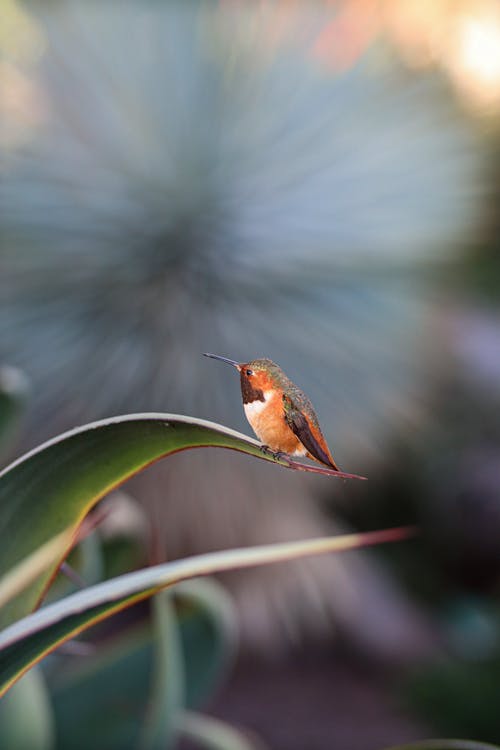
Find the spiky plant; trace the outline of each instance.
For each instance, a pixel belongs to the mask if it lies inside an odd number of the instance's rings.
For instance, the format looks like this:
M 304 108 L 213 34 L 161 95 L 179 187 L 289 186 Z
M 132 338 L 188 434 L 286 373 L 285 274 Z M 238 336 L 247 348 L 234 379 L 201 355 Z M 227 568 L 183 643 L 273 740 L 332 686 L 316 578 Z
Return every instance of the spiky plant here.
M 81 1 L 28 6 L 44 51 L 28 79 L 39 102 L 39 120 L 7 154 L 1 188 L 0 359 L 24 368 L 35 385 L 27 443 L 79 422 L 124 411 L 165 410 L 213 418 L 241 429 L 245 425 L 234 375 L 199 357 L 207 349 L 241 360 L 271 356 L 311 395 L 341 467 L 360 472 L 383 455 L 386 437 L 414 422 L 429 381 L 425 351 L 429 313 L 428 293 L 435 262 L 448 261 L 477 226 L 478 160 L 465 124 L 458 120 L 442 83 L 406 73 L 377 45 L 348 69 L 336 74 L 314 55 L 314 39 L 336 11 L 324 5 L 284 8 L 206 3 L 92 3 Z M 196 472 L 179 457 L 175 471 L 151 474 L 148 492 L 160 494 L 168 554 L 317 533 L 327 522 L 320 510 L 290 478 L 231 456 L 200 454 Z M 380 635 L 398 605 L 371 608 L 370 627 L 365 629 L 362 598 L 353 595 L 350 576 L 337 560 L 322 560 L 318 578 L 285 570 L 282 580 L 251 576 L 240 586 L 247 626 L 257 640 L 275 618 L 266 608 L 252 606 L 267 586 L 269 603 L 295 628 L 288 603 L 307 594 L 310 620 L 334 609 L 340 620 L 354 624 L 365 638 L 402 644 L 401 618 L 393 617 L 394 633 Z M 359 560 L 368 591 L 387 586 Z M 192 525 L 195 506 L 200 527 Z M 216 494 L 218 506 L 205 501 Z

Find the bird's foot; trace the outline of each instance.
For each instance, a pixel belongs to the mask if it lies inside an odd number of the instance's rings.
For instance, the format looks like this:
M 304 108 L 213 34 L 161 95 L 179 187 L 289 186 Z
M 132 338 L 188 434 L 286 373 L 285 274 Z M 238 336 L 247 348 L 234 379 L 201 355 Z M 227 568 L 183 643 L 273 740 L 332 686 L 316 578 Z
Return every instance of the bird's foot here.
M 282 451 L 275 451 L 271 449 L 268 445 L 263 444 L 260 447 L 261 452 L 265 455 L 269 456 L 276 460 L 280 460 L 284 459 L 290 461 L 290 456 L 286 453 Z
M 265 444 L 259 446 L 261 452 L 266 455 L 277 461 L 281 461 L 285 462 L 285 466 L 290 469 L 325 475 L 338 477 L 344 480 L 349 479 L 353 479 L 366 480 L 366 477 L 354 474 L 350 474 L 327 466 L 316 466 L 295 461 L 294 458 L 287 453 L 282 451 L 275 451 Z

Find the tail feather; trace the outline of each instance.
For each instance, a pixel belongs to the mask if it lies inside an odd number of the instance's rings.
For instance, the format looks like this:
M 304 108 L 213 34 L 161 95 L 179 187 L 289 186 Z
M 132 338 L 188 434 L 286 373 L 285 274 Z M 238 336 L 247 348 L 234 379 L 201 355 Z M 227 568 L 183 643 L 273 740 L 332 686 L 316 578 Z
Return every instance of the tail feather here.
M 308 451 L 306 454 L 306 457 L 324 465 L 336 471 L 341 471 L 330 454 L 328 454 L 330 460 L 328 462 L 321 460 L 316 456 L 312 454 Z

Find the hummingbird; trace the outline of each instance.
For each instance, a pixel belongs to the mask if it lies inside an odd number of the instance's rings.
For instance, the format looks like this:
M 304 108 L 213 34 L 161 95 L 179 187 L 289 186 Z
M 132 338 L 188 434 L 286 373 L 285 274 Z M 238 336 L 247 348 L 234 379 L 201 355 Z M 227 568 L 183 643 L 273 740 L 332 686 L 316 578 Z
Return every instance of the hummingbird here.
M 310 400 L 286 375 L 280 367 L 268 358 L 255 359 L 245 363 L 240 363 L 219 355 L 204 353 L 205 356 L 226 362 L 236 368 L 240 374 L 240 383 L 245 414 L 255 434 L 274 455 L 305 456 L 336 471 L 339 471 L 320 428 L 318 420 Z

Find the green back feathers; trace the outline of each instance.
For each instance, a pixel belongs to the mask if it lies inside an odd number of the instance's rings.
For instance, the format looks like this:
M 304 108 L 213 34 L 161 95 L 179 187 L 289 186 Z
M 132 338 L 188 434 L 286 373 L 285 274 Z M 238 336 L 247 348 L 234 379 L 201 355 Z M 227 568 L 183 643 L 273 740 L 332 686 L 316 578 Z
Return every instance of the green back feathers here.
M 307 416 L 315 427 L 319 427 L 318 421 L 311 402 L 301 389 L 292 382 L 278 365 L 268 358 L 260 358 L 252 361 L 248 363 L 249 368 L 266 372 L 276 386 L 284 390 L 289 398 L 284 405 L 287 412 L 295 410 L 301 412 Z

